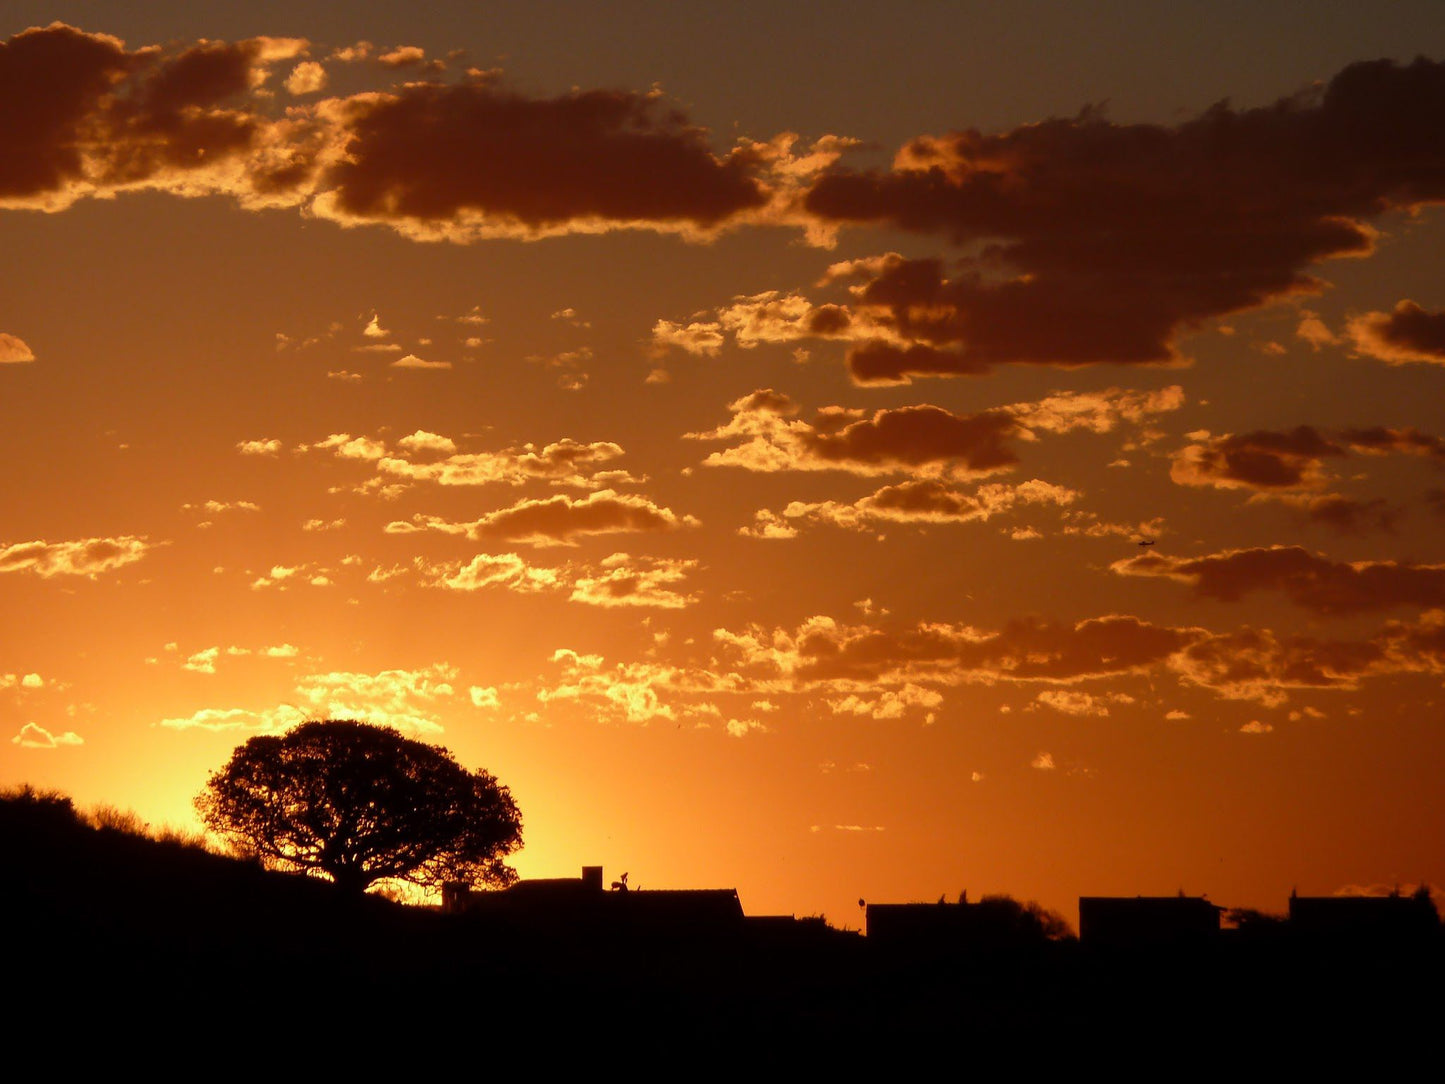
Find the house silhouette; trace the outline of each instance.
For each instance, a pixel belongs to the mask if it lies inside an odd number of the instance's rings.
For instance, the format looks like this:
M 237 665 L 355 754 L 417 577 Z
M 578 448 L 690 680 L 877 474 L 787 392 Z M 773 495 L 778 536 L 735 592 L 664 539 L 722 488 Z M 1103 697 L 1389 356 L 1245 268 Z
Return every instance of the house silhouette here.
M 1200 941 L 1217 937 L 1220 931 L 1220 914 L 1224 909 L 1202 897 L 1189 897 L 1181 893 L 1175 896 L 1079 897 L 1080 941 L 1084 944 L 1115 947 L 1176 945 L 1183 942 Z

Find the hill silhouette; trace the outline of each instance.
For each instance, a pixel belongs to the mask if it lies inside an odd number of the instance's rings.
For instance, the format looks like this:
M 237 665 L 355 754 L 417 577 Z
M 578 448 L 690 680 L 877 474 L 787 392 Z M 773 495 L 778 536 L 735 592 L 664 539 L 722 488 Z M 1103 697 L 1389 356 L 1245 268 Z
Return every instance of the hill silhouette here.
M 268 1043 L 279 1051 L 312 1052 L 318 1030 L 384 1026 L 398 1035 L 447 1032 L 504 1038 L 541 1037 L 690 1056 L 791 1051 L 816 1059 L 884 1057 L 897 1061 L 941 1050 L 1002 1057 L 1033 1049 L 1046 1036 L 1049 1050 L 1130 1059 L 1205 1045 L 1215 1052 L 1259 1044 L 1281 1051 L 1307 1034 L 1404 1050 L 1433 1036 L 1442 1003 L 1437 969 L 1445 959 L 1439 932 L 1398 945 L 1292 937 L 1260 924 L 1208 943 L 1097 949 L 1075 941 L 1034 937 L 988 947 L 961 941 L 928 952 L 912 941 L 898 951 L 817 923 L 765 920 L 728 929 L 661 930 L 642 923 L 585 923 L 515 905 L 487 905 L 450 914 L 347 893 L 322 880 L 264 870 L 256 863 L 85 821 L 63 797 L 30 791 L 0 798 L 0 899 L 9 940 L 7 965 L 32 1006 L 50 1006 L 32 1026 L 129 1032 L 163 1021 L 189 1030 L 264 1023 Z M 365 1045 L 336 1050 L 337 1063 L 363 1058 Z

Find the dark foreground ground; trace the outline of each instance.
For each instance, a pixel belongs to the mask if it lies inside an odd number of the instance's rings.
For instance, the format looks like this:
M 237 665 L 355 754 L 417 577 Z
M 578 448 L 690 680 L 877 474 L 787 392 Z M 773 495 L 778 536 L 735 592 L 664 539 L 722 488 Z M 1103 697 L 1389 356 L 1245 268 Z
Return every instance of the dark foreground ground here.
M 1445 954 L 1439 937 L 1363 942 L 1305 940 L 1274 931 L 1195 944 L 1104 952 L 1074 942 L 1021 944 L 964 952 L 887 952 L 861 938 L 814 924 L 712 936 L 633 929 L 591 930 L 549 920 L 440 914 L 374 899 L 344 900 L 329 885 L 117 831 L 92 829 L 62 810 L 0 806 L 0 901 L 7 999 L 0 1039 L 11 1066 L 41 1054 L 48 1066 L 154 1064 L 175 1060 L 237 1075 L 284 1067 L 288 1078 L 308 1065 L 352 1073 L 487 1076 L 507 1067 L 590 1064 L 607 1074 L 710 1078 L 785 1063 L 857 1077 L 886 1065 L 890 1077 L 1014 1069 L 1034 1079 L 1050 1066 L 1150 1077 L 1361 1069 L 1438 1072 L 1445 1022 Z

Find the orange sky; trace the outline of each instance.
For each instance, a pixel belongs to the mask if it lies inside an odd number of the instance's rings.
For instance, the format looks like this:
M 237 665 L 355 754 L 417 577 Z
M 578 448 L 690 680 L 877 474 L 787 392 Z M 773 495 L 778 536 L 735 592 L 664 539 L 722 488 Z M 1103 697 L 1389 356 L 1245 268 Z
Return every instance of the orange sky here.
M 1078 894 L 1205 893 L 1222 904 L 1282 910 L 1288 893 L 1445 881 L 1441 675 L 1445 673 L 1445 298 L 1438 281 L 1445 226 L 1445 32 L 1433 3 L 1319 4 L 1217 9 L 1112 3 L 1086 16 L 1070 5 L 853 6 L 824 25 L 807 4 L 679 12 L 671 5 L 554 5 L 544 21 L 524 5 L 247 5 L 241 10 L 17 2 L 0 19 L 0 722 L 0 783 L 35 782 L 181 824 L 206 776 L 248 735 L 323 714 L 371 719 L 441 744 L 510 785 L 526 820 L 523 876 L 562 875 L 596 862 L 644 887 L 737 886 L 749 913 L 798 912 L 858 926 L 856 903 L 1006 891 L 1073 914 Z

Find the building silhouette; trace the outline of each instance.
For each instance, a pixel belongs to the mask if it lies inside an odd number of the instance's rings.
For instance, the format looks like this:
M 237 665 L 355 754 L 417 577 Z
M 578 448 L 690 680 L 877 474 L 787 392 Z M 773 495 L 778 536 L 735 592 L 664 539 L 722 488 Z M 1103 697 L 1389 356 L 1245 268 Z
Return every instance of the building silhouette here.
M 1219 936 L 1221 908 L 1202 897 L 1189 897 L 1181 893 L 1175 896 L 1151 897 L 1079 897 L 1080 942 L 1091 945 L 1115 947 L 1172 945 L 1184 942 L 1207 940 Z
M 1405 940 L 1433 935 L 1439 931 L 1440 921 L 1436 908 L 1426 889 L 1407 896 L 1400 895 L 1397 891 L 1385 896 L 1349 896 L 1303 897 L 1292 892 L 1289 902 L 1289 925 L 1292 932 L 1308 936 Z

